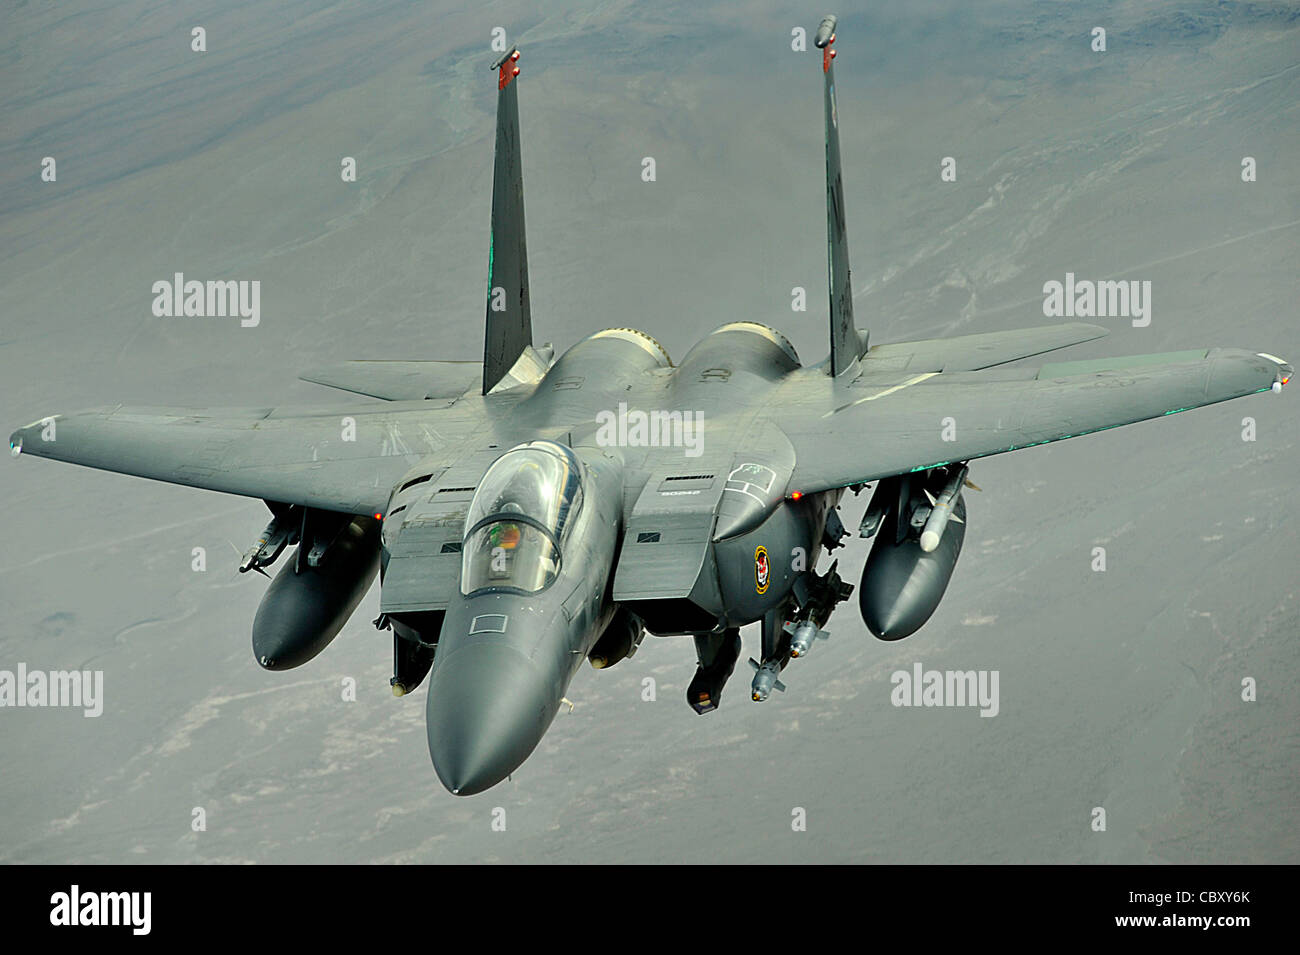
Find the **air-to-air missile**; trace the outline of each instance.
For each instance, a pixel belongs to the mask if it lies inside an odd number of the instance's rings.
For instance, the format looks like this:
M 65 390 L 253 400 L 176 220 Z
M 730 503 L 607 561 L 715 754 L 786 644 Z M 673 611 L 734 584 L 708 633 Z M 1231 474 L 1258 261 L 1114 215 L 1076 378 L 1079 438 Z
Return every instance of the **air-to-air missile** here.
M 343 524 L 336 532 L 322 537 L 309 537 L 300 544 L 291 561 L 276 575 L 261 601 L 253 625 L 252 641 L 255 658 L 262 667 L 272 670 L 290 669 L 304 664 L 321 652 L 341 631 L 375 578 L 380 562 L 380 521 L 371 516 L 358 516 Z
M 937 548 L 950 519 L 954 519 L 961 524 L 962 519 L 953 515 L 953 508 L 970 468 L 963 466 L 944 486 L 937 498 L 927 490 L 925 493 L 931 504 L 931 510 L 919 539 L 921 550 L 926 553 L 932 553 Z
M 752 682 L 752 700 L 761 702 L 766 700 L 773 689 L 784 692 L 787 686 L 778 679 L 781 668 L 781 661 L 777 659 L 769 659 L 760 664 L 751 657 L 748 662 L 756 672 Z
M 824 640 L 829 638 L 829 632 L 820 630 L 812 620 L 805 619 L 797 622 L 787 622 L 784 627 L 785 631 L 791 635 L 790 648 L 790 655 L 795 658 L 805 655 L 811 648 L 815 640 L 819 638 Z

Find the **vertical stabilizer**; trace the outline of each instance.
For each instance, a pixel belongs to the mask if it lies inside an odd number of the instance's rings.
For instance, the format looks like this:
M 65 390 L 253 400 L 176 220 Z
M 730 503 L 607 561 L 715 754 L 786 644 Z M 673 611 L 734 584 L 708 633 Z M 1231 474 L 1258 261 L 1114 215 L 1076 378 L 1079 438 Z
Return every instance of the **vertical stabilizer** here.
M 487 394 L 510 370 L 522 353 L 532 343 L 528 280 L 516 79 L 519 73 L 517 48 L 513 47 L 491 66 L 498 72 L 498 98 L 489 261 L 489 274 L 483 371 L 483 393 Z
M 827 197 L 828 270 L 830 334 L 830 375 L 837 377 L 856 368 L 857 360 L 865 350 L 865 335 L 860 336 L 854 325 L 851 278 L 849 267 L 833 65 L 836 17 L 828 14 L 821 22 L 815 38 L 815 46 L 823 51 L 825 144 Z

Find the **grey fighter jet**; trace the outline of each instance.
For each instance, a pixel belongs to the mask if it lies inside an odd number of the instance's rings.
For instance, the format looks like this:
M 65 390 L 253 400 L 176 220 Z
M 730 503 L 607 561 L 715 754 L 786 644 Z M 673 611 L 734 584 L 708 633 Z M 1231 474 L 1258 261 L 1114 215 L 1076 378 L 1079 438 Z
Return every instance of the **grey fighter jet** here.
M 914 633 L 936 610 L 963 543 L 970 461 L 1280 388 L 1293 369 L 1266 352 L 1215 348 L 1007 369 L 999 366 L 1102 336 L 1104 328 L 1074 323 L 934 340 L 874 345 L 854 322 L 842 186 L 834 69 L 835 18 L 827 17 L 816 35 L 824 77 L 830 352 L 825 361 L 805 366 L 782 333 L 748 320 L 723 323 L 675 364 L 654 337 L 629 327 L 599 330 L 559 355 L 532 342 L 517 101 L 519 52 L 513 49 L 492 64 L 499 87 L 483 362 L 357 361 L 311 372 L 304 379 L 370 398 L 320 408 L 166 409 L 113 406 L 41 419 L 11 435 L 12 451 L 265 500 L 272 518 L 239 567 L 263 572 L 291 544 L 297 548 L 269 586 L 253 625 L 254 656 L 264 668 L 282 669 L 306 664 L 339 632 L 379 571 L 381 585 L 379 627 L 393 634 L 395 694 L 409 693 L 428 677 L 427 743 L 437 775 L 452 794 L 476 794 L 507 778 L 538 746 L 583 659 L 601 669 L 633 655 L 645 634 L 692 636 L 699 661 L 687 702 L 699 714 L 715 709 L 740 654 L 739 627 L 762 624 L 751 698 L 765 700 L 788 663 L 814 647 L 834 609 L 855 591 L 820 559 L 848 536 L 836 510 L 844 491 L 873 488 L 859 534 L 875 540 L 856 593 L 862 617 L 874 636 L 891 641 Z

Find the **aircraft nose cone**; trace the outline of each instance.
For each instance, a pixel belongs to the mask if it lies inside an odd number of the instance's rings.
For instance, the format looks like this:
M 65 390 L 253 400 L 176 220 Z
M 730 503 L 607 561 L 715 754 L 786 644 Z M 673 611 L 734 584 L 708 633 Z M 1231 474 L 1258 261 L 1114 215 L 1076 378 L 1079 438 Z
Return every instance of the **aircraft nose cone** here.
M 460 646 L 435 663 L 426 706 L 428 748 L 438 778 L 451 793 L 464 796 L 482 792 L 506 778 L 528 757 L 539 742 L 559 702 L 548 698 L 544 680 L 532 660 L 503 643 L 483 643 Z

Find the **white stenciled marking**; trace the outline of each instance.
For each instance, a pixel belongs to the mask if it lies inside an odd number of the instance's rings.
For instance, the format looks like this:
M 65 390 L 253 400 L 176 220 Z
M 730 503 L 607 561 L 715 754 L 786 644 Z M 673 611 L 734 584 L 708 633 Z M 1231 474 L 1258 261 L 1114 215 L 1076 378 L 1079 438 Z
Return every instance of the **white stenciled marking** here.
M 877 399 L 904 389 L 939 374 L 939 372 L 921 374 L 913 377 L 904 382 L 835 409 L 821 416 L 825 418 L 860 404 Z

